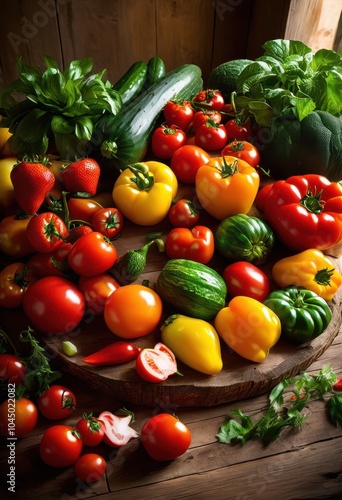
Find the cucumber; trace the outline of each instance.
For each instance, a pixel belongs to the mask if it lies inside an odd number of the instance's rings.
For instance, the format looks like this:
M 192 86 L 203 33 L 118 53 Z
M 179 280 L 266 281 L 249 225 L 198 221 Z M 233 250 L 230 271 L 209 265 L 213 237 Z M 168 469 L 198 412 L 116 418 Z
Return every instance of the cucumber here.
M 100 149 L 103 157 L 112 160 L 113 165 L 119 169 L 127 167 L 127 165 L 141 161 L 144 157 L 157 120 L 165 105 L 170 99 L 185 100 L 191 100 L 203 87 L 202 73 L 200 68 L 193 64 L 185 64 L 171 71 L 160 80 L 146 90 L 127 105 L 122 106 L 121 110 L 116 115 L 106 116 L 97 123 L 95 139 L 97 143 L 100 135 L 102 139 Z
M 124 105 L 138 95 L 140 91 L 144 88 L 145 83 L 147 74 L 148 66 L 144 61 L 138 61 L 133 63 L 130 67 L 120 79 L 112 86 L 113 90 L 117 91 L 120 95 L 122 99 Z
M 153 84 L 158 82 L 162 78 L 166 75 L 166 70 L 164 61 L 160 58 L 156 56 L 151 58 L 150 59 L 147 64 L 146 87 L 147 88 Z
M 226 303 L 227 287 L 222 277 L 213 269 L 203 264 L 191 260 L 181 259 L 171 259 L 165 265 L 158 277 L 156 285 L 156 291 L 164 301 L 176 307 L 177 311 L 189 316 L 209 321 L 214 318 L 220 309 L 224 307 Z

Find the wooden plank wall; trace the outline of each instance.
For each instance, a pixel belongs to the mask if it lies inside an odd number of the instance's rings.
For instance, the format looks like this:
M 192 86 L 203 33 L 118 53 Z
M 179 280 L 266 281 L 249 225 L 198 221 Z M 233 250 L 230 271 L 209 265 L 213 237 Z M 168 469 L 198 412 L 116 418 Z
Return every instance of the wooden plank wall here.
M 285 37 L 285 32 L 302 36 L 300 30 L 309 32 L 308 24 L 295 22 L 295 13 L 303 16 L 303 5 L 321 4 L 340 5 L 342 0 L 300 0 L 278 0 L 274 3 L 267 0 L 33 0 L 0 0 L 2 14 L 0 18 L 0 91 L 18 76 L 17 61 L 20 55 L 26 64 L 42 66 L 41 53 L 55 57 L 62 70 L 71 60 L 91 56 L 94 61 L 94 72 L 107 68 L 107 77 L 113 84 L 137 60 L 147 60 L 155 54 L 164 60 L 168 71 L 181 64 L 190 62 L 201 66 L 205 80 L 213 67 L 225 61 L 241 57 L 254 58 L 262 53 L 261 45 L 267 40 Z M 289 11 L 292 15 L 289 22 Z

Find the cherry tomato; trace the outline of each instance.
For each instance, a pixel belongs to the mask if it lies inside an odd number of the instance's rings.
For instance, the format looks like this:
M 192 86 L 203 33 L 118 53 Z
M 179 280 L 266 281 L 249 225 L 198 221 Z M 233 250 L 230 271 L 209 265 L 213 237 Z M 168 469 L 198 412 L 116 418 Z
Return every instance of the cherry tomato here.
M 15 258 L 20 258 L 35 253 L 36 251 L 27 238 L 26 228 L 33 216 L 28 216 L 22 217 L 15 215 L 11 215 L 2 219 L 0 223 L 0 252 Z
M 199 218 L 199 211 L 195 203 L 189 200 L 185 199 L 181 199 L 174 204 L 170 209 L 168 215 L 169 221 L 174 227 L 185 228 L 193 227 L 198 222 Z
M 210 155 L 203 149 L 195 145 L 185 145 L 178 149 L 173 155 L 171 159 L 170 166 L 173 171 L 178 179 L 185 183 L 190 184 L 194 183 L 195 181 L 196 174 L 199 168 L 207 163 L 210 159 Z
M 57 420 L 69 417 L 75 409 L 76 405 L 76 398 L 73 392 L 66 387 L 59 385 L 51 385 L 50 388 L 45 390 L 38 398 L 37 402 L 39 410 L 44 417 L 50 420 Z
M 53 252 L 62 244 L 68 233 L 68 230 L 65 223 L 59 216 L 52 212 L 45 212 L 34 215 L 27 225 L 26 231 L 28 240 L 37 252 L 46 253 Z
M 164 117 L 166 121 L 169 126 L 175 125 L 185 131 L 191 123 L 193 116 L 194 112 L 191 103 L 188 101 L 175 101 L 169 100 L 166 104 L 163 110 Z
M 79 457 L 82 451 L 82 441 L 77 432 L 72 426 L 62 425 L 53 425 L 46 430 L 41 440 L 39 449 L 41 458 L 45 464 L 52 467 L 61 468 L 67 467 L 74 464 Z
M 270 291 L 270 285 L 269 280 L 265 273 L 261 269 L 250 263 L 243 261 L 239 261 L 226 266 L 222 275 L 227 287 L 228 292 L 231 297 L 241 295 L 250 297 L 262 302 L 266 299 Z
M 227 134 L 225 126 L 222 124 L 217 124 L 210 119 L 206 123 L 198 127 L 195 134 L 195 144 L 199 147 L 203 148 L 207 151 L 215 151 L 220 150 L 226 145 L 227 141 Z
M 235 117 L 235 118 L 228 120 L 225 124 L 227 135 L 227 142 L 229 143 L 233 141 L 250 141 L 253 135 L 252 130 L 251 123 L 249 119 Z
M 152 459 L 159 461 L 168 461 L 173 460 L 184 454 L 188 449 L 191 443 L 192 436 L 188 427 L 173 415 L 166 413 L 160 413 L 149 419 L 144 425 L 141 431 L 141 441 L 145 449 Z
M 173 228 L 168 234 L 166 239 L 165 248 L 167 255 L 170 259 L 187 259 L 205 264 L 207 264 L 212 258 L 214 254 L 214 234 L 208 227 L 202 226 L 195 226 L 192 228 Z
M 67 242 L 73 244 L 78 239 L 82 236 L 89 233 L 93 231 L 91 227 L 86 224 L 82 224 L 73 227 L 69 229 L 69 232 L 65 240 Z
M 97 454 L 93 453 L 88 453 L 79 457 L 76 461 L 74 465 L 75 474 L 78 479 L 85 483 L 91 483 L 95 482 L 99 480 L 104 476 L 106 469 L 106 463 L 105 459 L 101 456 Z
M 24 295 L 27 289 L 37 278 L 31 268 L 23 263 L 17 262 L 16 263 L 8 264 L 0 273 L 0 307 L 9 308 L 14 308 L 18 307 L 22 304 Z
M 80 433 L 82 440 L 83 444 L 87 446 L 96 446 L 102 442 L 105 430 L 104 423 L 97 418 L 91 413 L 84 413 L 82 417 L 76 424 L 76 430 Z
M 117 236 L 121 231 L 123 227 L 124 219 L 123 215 L 118 209 L 113 207 L 101 209 L 94 214 L 92 220 L 93 230 L 99 232 L 108 238 L 111 239 Z
M 187 137 L 185 133 L 182 129 L 175 125 L 168 126 L 162 125 L 160 127 L 156 128 L 152 136 L 151 145 L 152 151 L 155 156 L 160 159 L 167 159 L 171 158 L 174 152 L 186 143 Z
M 28 267 L 34 272 L 34 274 L 40 278 L 50 276 L 58 276 L 62 277 L 65 276 L 65 272 L 69 270 L 70 268 L 67 261 L 67 256 L 69 252 L 72 247 L 72 244 L 66 242 L 61 244 L 54 253 L 36 253 L 30 257 L 27 263 Z
M 67 279 L 56 276 L 48 276 L 38 280 L 29 287 L 24 295 L 23 306 L 24 311 L 28 319 L 36 329 L 43 333 L 60 334 L 68 333 L 76 328 L 83 317 L 85 306 L 85 300 L 83 295 L 79 288 Z
M 222 110 L 225 104 L 223 96 L 221 92 L 217 90 L 209 89 L 200 91 L 193 100 L 195 106 L 200 106 L 206 109 L 212 109 L 218 111 Z
M 160 322 L 162 314 L 162 300 L 156 292 L 146 286 L 138 284 L 128 284 L 120 287 L 109 296 L 104 308 L 104 318 L 107 326 L 116 336 L 127 339 L 141 337 L 150 333 L 157 327 Z
M 93 215 L 99 210 L 103 208 L 100 204 L 93 200 L 88 198 L 69 198 L 68 203 L 69 217 L 71 221 L 82 221 L 91 224 Z
M 11 399 L 7 399 L 0 404 L 0 434 L 12 438 L 22 438 L 28 435 L 36 426 L 38 418 L 38 410 L 35 404 L 30 400 L 24 397 L 22 398 L 13 400 L 16 403 L 12 403 Z
M 194 114 L 192 123 L 192 127 L 195 132 L 201 125 L 206 124 L 209 119 L 218 124 L 220 124 L 222 119 L 222 115 L 217 111 L 202 110 L 198 111 Z
M 136 360 L 136 370 L 139 376 L 144 380 L 151 383 L 158 383 L 163 381 L 177 372 L 177 364 L 176 359 L 172 351 L 168 347 L 161 343 L 157 343 L 154 348 L 145 348 L 141 350 Z
M 115 246 L 109 239 L 99 232 L 93 231 L 76 240 L 68 255 L 68 262 L 72 270 L 81 276 L 93 276 L 107 271 L 113 266 L 117 258 L 117 252 Z
M 27 370 L 25 365 L 21 359 L 16 355 L 4 353 L 5 354 L 0 354 L 0 379 L 8 383 L 12 383 L 18 385 L 23 383 Z
M 234 140 L 225 146 L 221 152 L 221 156 L 233 156 L 237 158 L 241 159 L 245 161 L 254 168 L 258 166 L 260 161 L 260 154 L 258 149 L 254 145 L 247 141 L 238 141 Z
M 88 312 L 92 314 L 99 315 L 103 313 L 105 304 L 110 294 L 114 292 L 120 285 L 115 279 L 108 274 L 102 273 L 97 275 L 88 277 L 89 276 L 81 276 L 78 285 L 84 295 Z

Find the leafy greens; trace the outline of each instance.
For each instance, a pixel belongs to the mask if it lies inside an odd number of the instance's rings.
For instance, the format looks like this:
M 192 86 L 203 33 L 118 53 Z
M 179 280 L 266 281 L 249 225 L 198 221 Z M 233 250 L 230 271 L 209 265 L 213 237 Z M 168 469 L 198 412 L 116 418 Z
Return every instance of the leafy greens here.
M 342 112 L 342 58 L 336 51 L 325 49 L 321 49 L 314 53 L 311 48 L 299 41 L 278 39 L 266 42 L 263 46 L 264 54 L 245 67 L 237 79 L 237 90 L 233 97 L 235 106 L 238 112 L 249 112 L 260 126 L 269 126 L 273 118 L 292 113 L 300 121 L 313 111 L 318 110 L 326 111 L 336 116 L 340 116 Z
M 46 153 L 53 141 L 62 159 L 72 161 L 84 156 L 84 152 L 100 118 L 117 114 L 122 105 L 121 97 L 112 87 L 109 81 L 103 81 L 106 70 L 96 74 L 91 74 L 93 67 L 92 58 L 72 61 L 65 71 L 61 72 L 56 61 L 51 57 L 42 55 L 47 70 L 43 72 L 40 68 L 26 65 L 19 58 L 18 63 L 20 78 L 9 84 L 0 95 L 0 113 L 6 118 L 2 126 L 7 126 L 13 135 L 11 139 L 11 149 L 16 154 L 41 155 Z

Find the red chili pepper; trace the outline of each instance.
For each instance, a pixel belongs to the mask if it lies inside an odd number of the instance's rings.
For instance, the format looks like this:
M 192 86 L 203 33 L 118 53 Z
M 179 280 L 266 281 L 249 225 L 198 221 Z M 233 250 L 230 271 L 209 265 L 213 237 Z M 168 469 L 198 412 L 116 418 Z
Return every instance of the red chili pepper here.
M 83 357 L 83 362 L 88 364 L 100 366 L 122 364 L 129 362 L 137 358 L 141 350 L 142 349 L 133 344 L 123 341 L 118 341 L 107 346 L 84 358 Z
M 332 387 L 334 391 L 342 391 L 342 377 L 340 377 L 333 385 Z

